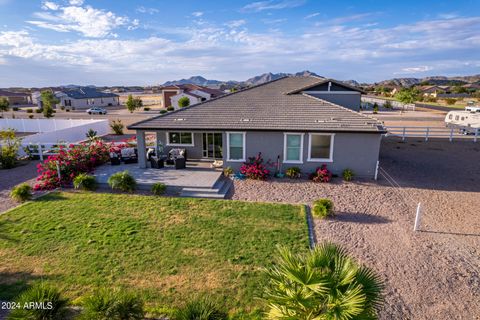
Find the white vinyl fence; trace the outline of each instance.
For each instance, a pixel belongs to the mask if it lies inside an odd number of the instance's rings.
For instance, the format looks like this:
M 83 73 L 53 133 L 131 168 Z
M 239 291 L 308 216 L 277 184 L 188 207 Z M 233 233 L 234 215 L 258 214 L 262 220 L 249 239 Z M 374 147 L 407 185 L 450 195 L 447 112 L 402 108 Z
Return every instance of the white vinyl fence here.
M 83 125 L 105 121 L 107 120 L 95 120 L 91 119 L 87 120 L 81 119 L 0 119 L 0 130 L 13 129 L 18 132 L 37 133 L 50 132 L 70 128 L 77 127 Z
M 411 127 L 391 126 L 387 126 L 386 128 L 388 132 L 385 136 L 395 136 L 400 137 L 404 142 L 408 137 L 423 138 L 426 142 L 431 138 L 440 138 L 449 139 L 449 141 L 453 141 L 455 139 L 473 139 L 473 142 L 477 142 L 479 138 L 480 134 L 480 129 L 476 128 L 472 128 L 440 127 Z

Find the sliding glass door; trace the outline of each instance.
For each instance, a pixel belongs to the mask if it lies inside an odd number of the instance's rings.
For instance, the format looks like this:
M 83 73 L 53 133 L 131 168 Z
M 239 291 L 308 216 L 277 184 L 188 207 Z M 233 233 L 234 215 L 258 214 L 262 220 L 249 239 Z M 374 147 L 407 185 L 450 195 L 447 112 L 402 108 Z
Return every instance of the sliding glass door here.
M 203 156 L 204 158 L 213 159 L 221 159 L 223 158 L 222 151 L 222 133 L 203 133 L 203 139 L 202 137 L 203 145 Z

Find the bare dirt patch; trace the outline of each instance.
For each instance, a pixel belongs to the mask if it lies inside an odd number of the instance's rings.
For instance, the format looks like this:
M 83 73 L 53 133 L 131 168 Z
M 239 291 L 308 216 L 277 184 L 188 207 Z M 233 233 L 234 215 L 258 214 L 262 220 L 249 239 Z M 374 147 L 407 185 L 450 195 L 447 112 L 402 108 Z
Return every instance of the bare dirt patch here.
M 35 182 L 35 178 L 37 175 L 36 169 L 36 165 L 39 161 L 22 161 L 19 166 L 11 169 L 0 169 L 0 213 L 4 211 L 14 207 L 18 205 L 18 203 L 12 200 L 9 195 L 11 190 L 14 186 L 23 182 L 26 182 L 33 186 Z
M 331 198 L 334 202 L 337 215 L 334 219 L 314 220 L 317 241 L 329 240 L 343 245 L 360 261 L 371 267 L 381 275 L 386 284 L 384 309 L 380 313 L 380 319 L 480 319 L 480 145 L 465 141 L 452 143 L 440 141 L 425 142 L 413 140 L 402 143 L 389 139 L 383 141 L 380 161 L 381 167 L 401 185 L 402 189 L 394 188 L 381 176 L 378 182 L 358 181 L 347 183 L 338 180 L 329 184 L 315 184 L 309 181 L 273 180 L 268 182 L 248 181 L 235 181 L 233 199 L 279 202 L 311 203 L 318 198 Z M 421 232 L 412 232 L 417 202 L 422 202 L 424 210 Z

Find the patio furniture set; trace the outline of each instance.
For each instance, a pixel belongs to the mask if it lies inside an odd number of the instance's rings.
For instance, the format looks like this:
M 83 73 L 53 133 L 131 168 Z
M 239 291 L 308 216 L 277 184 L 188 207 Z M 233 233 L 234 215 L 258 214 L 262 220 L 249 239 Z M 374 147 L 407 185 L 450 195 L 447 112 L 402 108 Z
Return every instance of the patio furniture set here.
M 151 168 L 160 169 L 165 167 L 165 165 L 173 165 L 177 169 L 185 169 L 186 167 L 187 154 L 185 149 L 176 148 L 169 151 L 168 155 L 157 155 L 154 148 L 148 148 L 146 153 L 147 159 L 151 163 Z M 120 155 L 115 152 L 110 152 L 110 159 L 111 165 L 120 165 L 122 162 L 126 164 L 133 163 L 138 163 L 138 153 L 137 148 L 125 148 L 121 150 Z

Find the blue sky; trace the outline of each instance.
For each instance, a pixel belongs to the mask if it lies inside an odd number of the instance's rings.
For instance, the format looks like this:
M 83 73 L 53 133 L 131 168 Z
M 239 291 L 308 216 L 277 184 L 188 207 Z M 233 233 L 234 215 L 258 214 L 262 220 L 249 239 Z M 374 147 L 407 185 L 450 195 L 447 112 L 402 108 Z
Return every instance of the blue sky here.
M 221 1 L 167 1 L 31 0 L 0 0 L 0 86 L 38 86 L 68 84 L 123 85 L 153 85 L 169 80 L 201 75 L 210 79 L 229 80 L 242 80 L 266 72 L 293 72 L 309 70 L 325 76 L 342 80 L 353 79 L 363 82 L 371 82 L 397 77 L 420 77 L 432 75 L 468 75 L 480 73 L 480 1 L 329 1 L 307 0 Z

